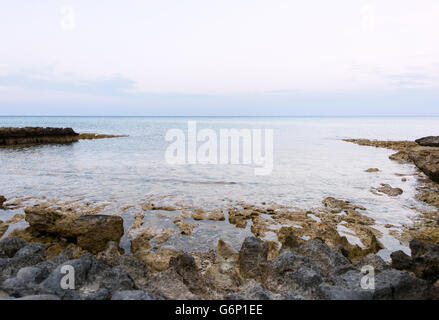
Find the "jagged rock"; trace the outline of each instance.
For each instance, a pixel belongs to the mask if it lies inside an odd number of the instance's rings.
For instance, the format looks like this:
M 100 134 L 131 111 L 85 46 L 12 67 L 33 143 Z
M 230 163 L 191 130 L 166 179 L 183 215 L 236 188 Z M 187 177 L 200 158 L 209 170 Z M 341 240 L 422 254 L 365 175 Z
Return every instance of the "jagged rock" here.
M 410 247 L 412 254 L 412 259 L 414 266 L 413 270 L 416 275 L 421 278 L 429 281 L 433 283 L 439 279 L 439 244 L 433 245 L 425 244 L 415 240 L 410 241 Z
M 11 258 L 0 258 L 0 282 L 16 274 L 21 268 L 35 265 L 45 260 L 46 255 L 46 251 L 44 245 L 39 243 L 30 243 L 18 250 L 15 255 Z
M 75 289 L 79 288 L 86 282 L 89 271 L 91 269 L 94 257 L 89 254 L 85 254 L 78 259 L 66 261 L 66 262 L 58 266 L 39 286 L 40 293 L 48 294 L 52 294 L 60 297 L 64 299 L 79 299 L 79 294 L 77 290 L 65 289 L 61 288 L 61 280 L 66 274 L 60 271 L 65 266 L 69 266 L 73 267 L 75 283 L 74 284 Z
M 4 239 L 0 240 L 0 258 L 12 258 L 16 253 L 16 252 L 28 244 L 27 243 L 26 241 L 20 238 L 9 237 Z
M 162 272 L 153 273 L 148 280 L 148 284 L 146 289 L 150 292 L 160 296 L 166 299 L 177 300 L 194 300 L 199 299 L 199 296 L 191 292 L 184 282 L 183 278 L 176 272 L 174 268 L 170 268 Z
M 281 254 L 271 261 L 267 271 L 264 277 L 265 283 L 270 290 L 285 292 L 292 290 L 299 291 L 304 291 L 311 290 L 321 284 L 323 280 L 322 268 L 316 263 L 309 258 L 299 254 L 292 250 L 284 250 Z
M 392 261 L 392 267 L 398 270 L 412 270 L 413 268 L 413 263 L 411 257 L 404 253 L 403 251 L 399 250 L 399 251 L 392 252 L 390 256 Z
M 352 270 L 336 277 L 335 277 L 333 285 L 326 283 L 321 284 L 318 288 L 316 292 L 317 296 L 321 299 L 334 300 L 371 300 L 373 297 L 373 289 L 361 289 L 361 279 L 365 276 L 361 272 Z
M 421 146 L 432 147 L 439 147 L 439 136 L 429 136 L 425 137 L 415 140 L 415 142 Z
M 242 275 L 246 278 L 252 278 L 256 279 L 261 277 L 262 273 L 261 269 L 262 265 L 267 262 L 268 248 L 267 244 L 259 238 L 253 237 L 246 237 L 239 252 L 239 268 Z
M 426 280 L 434 284 L 439 278 L 439 245 L 433 245 L 425 244 L 416 240 L 412 240 L 410 243 L 410 247 L 412 256 L 411 257 L 400 251 L 395 252 L 391 254 L 392 262 L 392 267 L 399 270 L 403 270 L 413 272 L 418 277 Z
M 370 173 L 378 172 L 381 171 L 377 168 L 370 168 L 366 170 L 365 171 L 365 172 Z
M 102 278 L 101 286 L 111 292 L 123 290 L 131 290 L 135 288 L 134 282 L 124 270 L 121 267 L 117 266 L 110 269 L 103 271 L 100 275 Z
M 406 272 L 390 269 L 392 270 L 386 270 L 377 275 L 375 279 L 375 289 L 373 297 L 376 300 L 382 300 L 386 299 L 391 300 L 424 300 L 433 298 L 433 293 L 431 285 L 426 281 L 412 276 Z
M 374 288 L 363 289 L 361 286 L 361 280 L 365 275 L 357 271 L 350 271 L 336 278 L 333 285 L 323 284 L 318 288 L 317 293 L 321 299 L 340 300 L 401 300 L 424 299 L 431 299 L 433 293 L 432 288 L 426 281 L 414 277 L 406 272 L 390 269 L 380 273 L 374 277 Z
M 38 293 L 38 285 L 47 275 L 43 269 L 36 267 L 25 267 L 20 269 L 15 277 L 5 280 L 1 286 L 0 286 L 2 290 L 13 296 L 22 296 L 33 295 Z
M 110 266 L 115 267 L 117 266 L 123 269 L 127 274 L 134 282 L 136 286 L 140 286 L 144 285 L 147 278 L 150 272 L 147 266 L 143 260 L 135 258 L 131 255 L 121 254 L 116 242 L 109 242 L 108 248 L 97 257 L 101 259 Z
M 375 269 L 375 273 L 377 273 L 381 272 L 390 268 L 389 264 L 388 264 L 379 256 L 375 254 L 368 254 L 368 255 L 359 260 L 355 262 L 354 266 L 358 269 L 360 270 L 365 266 L 371 266 Z
M 206 292 L 206 284 L 197 267 L 195 261 L 194 257 L 186 253 L 185 253 L 175 257 L 171 257 L 169 265 L 176 273 L 182 277 L 184 283 L 189 289 L 192 293 L 197 294 L 201 294 Z
M 308 257 L 320 265 L 325 275 L 346 273 L 345 272 L 354 268 L 349 260 L 339 252 L 335 250 L 330 248 L 321 238 L 316 238 L 305 242 L 298 247 L 297 247 L 296 251 L 301 254 Z

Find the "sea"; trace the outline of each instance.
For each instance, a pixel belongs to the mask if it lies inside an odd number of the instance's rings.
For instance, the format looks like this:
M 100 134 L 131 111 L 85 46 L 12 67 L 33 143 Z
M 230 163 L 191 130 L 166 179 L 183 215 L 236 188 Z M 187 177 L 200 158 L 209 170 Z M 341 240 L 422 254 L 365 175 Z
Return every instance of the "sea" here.
M 62 201 L 74 200 L 108 204 L 103 212 L 121 212 L 128 228 L 140 203 L 153 199 L 163 204 L 185 203 L 204 208 L 222 208 L 232 203 L 243 202 L 251 204 L 270 203 L 301 209 L 307 209 L 322 206 L 322 200 L 327 197 L 347 200 L 367 208 L 362 213 L 376 220 L 376 229 L 383 232 L 382 241 L 386 248 L 380 254 L 388 259 L 390 252 L 401 249 L 408 252 L 407 246 L 388 234 L 384 225 L 391 224 L 396 226 L 411 225 L 418 212 L 411 208 L 423 206 L 414 199 L 417 185 L 415 165 L 388 160 L 392 150 L 361 146 L 341 141 L 346 138 L 361 138 L 385 140 L 411 140 L 430 135 L 438 135 L 439 117 L 0 117 L 0 127 L 70 127 L 79 132 L 90 132 L 126 136 L 109 139 L 83 140 L 69 144 L 54 144 L 0 149 L 0 194 L 8 198 L 23 196 Z M 255 175 L 255 163 L 216 164 L 194 163 L 170 163 L 165 155 L 173 142 L 165 138 L 176 129 L 184 134 L 186 147 L 189 140 L 188 123 L 196 124 L 197 133 L 205 129 L 217 134 L 226 129 L 272 131 L 273 168 L 267 175 Z M 200 221 L 191 236 L 176 234 L 169 239 L 169 244 L 184 250 L 207 250 L 215 246 L 218 239 L 228 240 L 238 248 L 243 238 L 251 234 L 249 228 L 238 229 L 226 222 Z M 371 187 L 378 187 L 383 183 L 403 189 L 404 193 L 397 197 L 380 196 L 371 192 Z M 145 217 L 146 224 L 159 228 L 176 228 L 171 218 L 162 218 L 152 215 Z M 0 210 L 0 221 L 20 210 Z M 367 168 L 380 168 L 377 173 L 365 173 Z M 128 239 L 125 235 L 122 243 L 129 251 Z M 122 212 L 121 207 L 138 206 Z M 197 142 L 197 149 L 203 142 Z M 403 175 L 408 181 L 402 181 Z M 23 221 L 16 225 L 23 226 Z

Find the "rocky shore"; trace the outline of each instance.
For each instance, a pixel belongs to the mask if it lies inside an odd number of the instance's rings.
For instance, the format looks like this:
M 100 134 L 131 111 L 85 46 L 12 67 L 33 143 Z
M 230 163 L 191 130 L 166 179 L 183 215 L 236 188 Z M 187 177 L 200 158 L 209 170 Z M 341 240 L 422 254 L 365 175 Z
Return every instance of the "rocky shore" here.
M 389 156 L 390 160 L 413 163 L 419 169 L 420 173 L 418 177 L 419 184 L 416 199 L 429 205 L 437 209 L 434 211 L 419 211 L 423 215 L 415 222 L 415 226 L 405 230 L 399 237 L 401 239 L 417 239 L 426 243 L 435 244 L 439 243 L 439 145 L 439 137 L 430 136 L 411 141 L 386 141 L 362 139 L 346 139 L 343 141 L 354 143 L 363 146 L 367 146 L 390 149 L 398 152 Z M 394 189 L 389 192 L 401 192 Z
M 77 133 L 71 128 L 57 128 L 27 127 L 19 128 L 11 127 L 0 127 L 0 147 L 11 146 L 24 145 L 47 144 L 62 144 L 75 142 L 81 139 L 92 139 L 111 138 L 120 137 L 122 136 L 89 133 Z
M 162 245 L 174 231 L 159 232 L 143 225 L 143 216 L 139 212 L 128 231 L 132 239 L 130 252 L 126 252 L 118 246 L 124 233 L 123 220 L 117 215 L 98 214 L 101 208 L 86 205 L 83 209 L 78 206 L 39 204 L 24 208 L 25 215 L 14 220 L 25 219 L 29 226 L 24 229 L 16 229 L 0 241 L 0 299 L 111 299 L 115 300 L 140 299 L 276 299 L 288 300 L 309 299 L 439 299 L 439 244 L 431 245 L 414 240 L 410 241 L 411 257 L 401 251 L 393 252 L 390 264 L 374 253 L 382 248 L 371 226 L 372 221 L 358 212 L 364 208 L 342 200 L 328 198 L 323 201 L 323 207 L 315 211 L 325 222 L 320 224 L 306 216 L 311 213 L 290 212 L 281 207 L 264 208 L 242 204 L 239 208 L 229 208 L 228 222 L 241 226 L 252 220 L 252 232 L 257 235 L 273 227 L 261 218 L 261 211 L 284 223 L 302 223 L 304 228 L 282 227 L 277 230 L 278 242 L 249 237 L 244 240 L 239 251 L 223 240 L 218 241 L 216 248 L 208 252 L 184 252 Z M 367 247 L 362 248 L 348 242 L 346 238 L 339 235 L 332 221 L 342 216 L 358 233 Z M 72 266 L 75 271 L 75 289 L 62 289 L 61 284 L 63 266 Z M 222 221 L 226 216 L 219 210 L 208 212 L 198 208 L 191 211 L 194 218 Z M 179 212 L 178 206 L 159 206 L 149 201 L 141 206 L 149 212 Z M 362 272 L 364 267 L 373 268 L 375 289 L 363 288 L 361 284 L 366 274 Z M 184 221 L 191 215 L 187 212 L 173 221 L 182 234 L 190 234 L 189 222 Z M 4 200 L 3 209 L 9 209 L 11 204 Z M 310 239 L 305 239 L 304 234 L 311 234 Z
M 394 141 L 348 140 L 361 145 L 388 148 L 399 152 L 390 158 L 399 161 L 412 161 L 423 173 L 419 174 L 420 187 L 417 199 L 436 207 L 437 211 L 422 212 L 418 222 L 400 234 L 391 234 L 410 245 L 411 256 L 400 250 L 392 253 L 389 261 L 384 261 L 377 253 L 384 247 L 380 240 L 382 234 L 373 219 L 363 214 L 366 208 L 348 201 L 330 197 L 323 199 L 321 207 L 309 209 L 294 209 L 271 203 L 251 204 L 240 202 L 213 209 L 199 208 L 181 203 L 170 203 L 158 198 L 121 208 L 119 213 L 101 214 L 105 206 L 85 203 L 50 201 L 46 199 L 30 203 L 28 198 L 6 199 L 0 195 L 0 210 L 19 212 L 5 221 L 0 220 L 0 299 L 43 300 L 60 299 L 105 300 L 210 299 L 268 299 L 291 300 L 314 299 L 439 299 L 439 239 L 438 235 L 439 189 L 434 177 L 439 165 L 436 158 L 439 148 L 431 145 L 437 141 L 429 137 L 416 142 Z M 230 243 L 219 239 L 216 246 L 206 253 L 177 250 L 166 243 L 175 232 L 189 238 L 196 229 L 196 222 L 205 220 L 214 223 L 227 223 L 238 229 L 248 228 L 253 236 L 245 238 L 238 250 Z M 176 228 L 157 229 L 145 222 L 146 215 L 169 218 Z M 370 189 L 373 194 L 398 197 L 404 190 L 385 184 Z M 61 284 L 65 266 L 74 267 L 75 289 L 62 289 Z M 338 231 L 340 226 L 356 235 L 360 243 L 354 243 Z M 129 224 L 121 217 L 126 210 L 133 210 L 133 218 Z M 129 238 L 129 248 L 121 249 L 121 238 Z M 19 221 L 26 223 L 24 228 L 9 228 Z M 367 174 L 377 174 L 379 168 L 366 169 Z M 277 240 L 263 240 L 267 234 L 274 234 Z M 373 280 L 373 288 L 364 285 L 366 281 L 370 285 L 371 276 Z

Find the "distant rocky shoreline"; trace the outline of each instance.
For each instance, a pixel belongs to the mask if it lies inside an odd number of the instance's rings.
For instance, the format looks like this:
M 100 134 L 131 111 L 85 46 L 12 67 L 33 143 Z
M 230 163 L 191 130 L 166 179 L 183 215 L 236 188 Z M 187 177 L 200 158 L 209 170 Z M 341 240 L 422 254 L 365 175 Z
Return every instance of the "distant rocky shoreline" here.
M 114 135 L 90 133 L 77 133 L 72 128 L 30 127 L 24 127 L 20 128 L 12 127 L 0 127 L 0 147 L 46 144 L 63 144 L 76 142 L 82 139 L 96 139 L 109 138 L 124 137 L 120 135 Z
M 403 234 L 410 246 L 411 257 L 402 251 L 392 252 L 390 264 L 376 254 L 383 246 L 379 240 L 380 233 L 374 226 L 374 220 L 361 214 L 366 208 L 347 201 L 330 197 L 323 199 L 321 207 L 307 210 L 296 210 L 273 204 L 248 204 L 243 202 L 228 206 L 227 210 L 217 209 L 211 210 L 151 200 L 132 206 L 140 209 L 134 214 L 134 221 L 128 228 L 119 213 L 99 214 L 103 207 L 84 204 L 52 202 L 45 200 L 29 206 L 25 200 L 9 200 L 0 196 L 0 208 L 8 210 L 23 208 L 24 214 L 19 213 L 7 221 L 0 221 L 0 237 L 7 232 L 9 226 L 24 219 L 29 225 L 24 229 L 13 229 L 0 242 L 0 299 L 44 300 L 72 299 L 95 300 L 220 299 L 234 300 L 245 299 L 270 299 L 291 300 L 314 299 L 439 299 L 439 263 L 438 212 L 423 213 L 419 223 Z M 390 158 L 401 161 L 412 161 L 433 180 L 419 176 L 422 189 L 416 198 L 439 209 L 438 185 L 435 181 L 435 173 L 439 166 L 436 156 L 439 150 L 433 137 L 415 142 L 375 141 L 360 139 L 347 141 L 367 146 L 384 147 L 398 151 L 398 155 Z M 175 231 L 190 237 L 194 228 L 192 221 L 207 220 L 231 224 L 238 228 L 244 228 L 250 223 L 253 236 L 245 238 L 238 252 L 227 241 L 219 240 L 216 247 L 207 252 L 183 252 L 166 245 L 167 240 Z M 176 228 L 160 231 L 144 224 L 145 213 L 172 217 Z M 75 290 L 61 288 L 62 269 L 67 264 L 75 269 Z M 342 224 L 356 233 L 364 246 L 354 245 L 338 233 L 337 225 Z M 365 276 L 362 270 L 365 266 L 373 268 L 375 289 L 364 288 L 360 285 Z M 396 198 L 403 190 L 385 184 L 370 191 Z M 129 253 L 119 247 L 120 239 L 127 232 L 131 245 Z M 269 232 L 277 234 L 277 241 L 261 240 Z M 368 174 L 379 172 L 379 168 L 369 168 Z

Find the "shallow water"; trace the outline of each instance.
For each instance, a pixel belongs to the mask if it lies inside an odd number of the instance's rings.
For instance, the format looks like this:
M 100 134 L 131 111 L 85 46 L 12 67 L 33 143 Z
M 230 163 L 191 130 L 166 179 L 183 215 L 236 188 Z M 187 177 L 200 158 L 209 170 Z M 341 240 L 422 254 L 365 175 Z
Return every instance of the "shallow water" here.
M 309 208 L 319 206 L 324 198 L 330 196 L 350 201 L 368 208 L 363 213 L 375 219 L 379 229 L 388 232 L 382 226 L 388 223 L 395 225 L 409 224 L 416 212 L 409 208 L 419 204 L 414 200 L 416 179 L 409 175 L 404 183 L 397 174 L 412 174 L 416 171 L 413 165 L 396 163 L 387 158 L 394 151 L 360 146 L 340 141 L 344 138 L 364 138 L 386 140 L 411 140 L 428 135 L 438 135 L 434 128 L 439 128 L 439 118 L 264 118 L 240 117 L 228 118 L 140 117 L 0 117 L 0 126 L 34 126 L 71 127 L 78 132 L 89 132 L 130 135 L 122 138 L 95 140 L 84 140 L 68 145 L 48 145 L 0 150 L 0 193 L 8 198 L 19 196 L 44 196 L 50 199 L 84 198 L 89 201 L 111 201 L 106 211 L 117 210 L 122 206 L 140 203 L 144 198 L 167 196 L 162 202 L 171 204 L 181 200 L 203 207 L 220 207 L 226 204 L 223 200 L 242 201 L 251 203 L 272 202 L 300 208 Z M 164 156 L 169 143 L 164 140 L 167 129 L 178 128 L 186 130 L 188 120 L 196 120 L 199 129 L 206 128 L 217 130 L 221 128 L 269 128 L 274 130 L 274 168 L 271 174 L 266 176 L 255 176 L 253 165 L 167 165 Z M 192 236 L 173 236 L 168 243 L 182 248 L 205 249 L 213 246 L 219 238 L 231 240 L 237 247 L 244 236 L 251 232 L 247 229 L 238 229 L 225 222 L 201 221 Z M 380 186 L 381 182 L 404 189 L 404 194 L 396 198 L 373 195 L 369 188 Z M 168 213 L 169 218 L 158 218 L 149 214 L 145 219 L 149 223 L 164 228 L 173 227 L 172 215 L 177 213 Z M 388 250 L 382 253 L 387 256 L 391 250 L 408 249 L 386 234 L 383 239 Z M 128 225 L 135 209 L 123 213 Z M 379 167 L 380 173 L 365 173 L 364 169 Z

